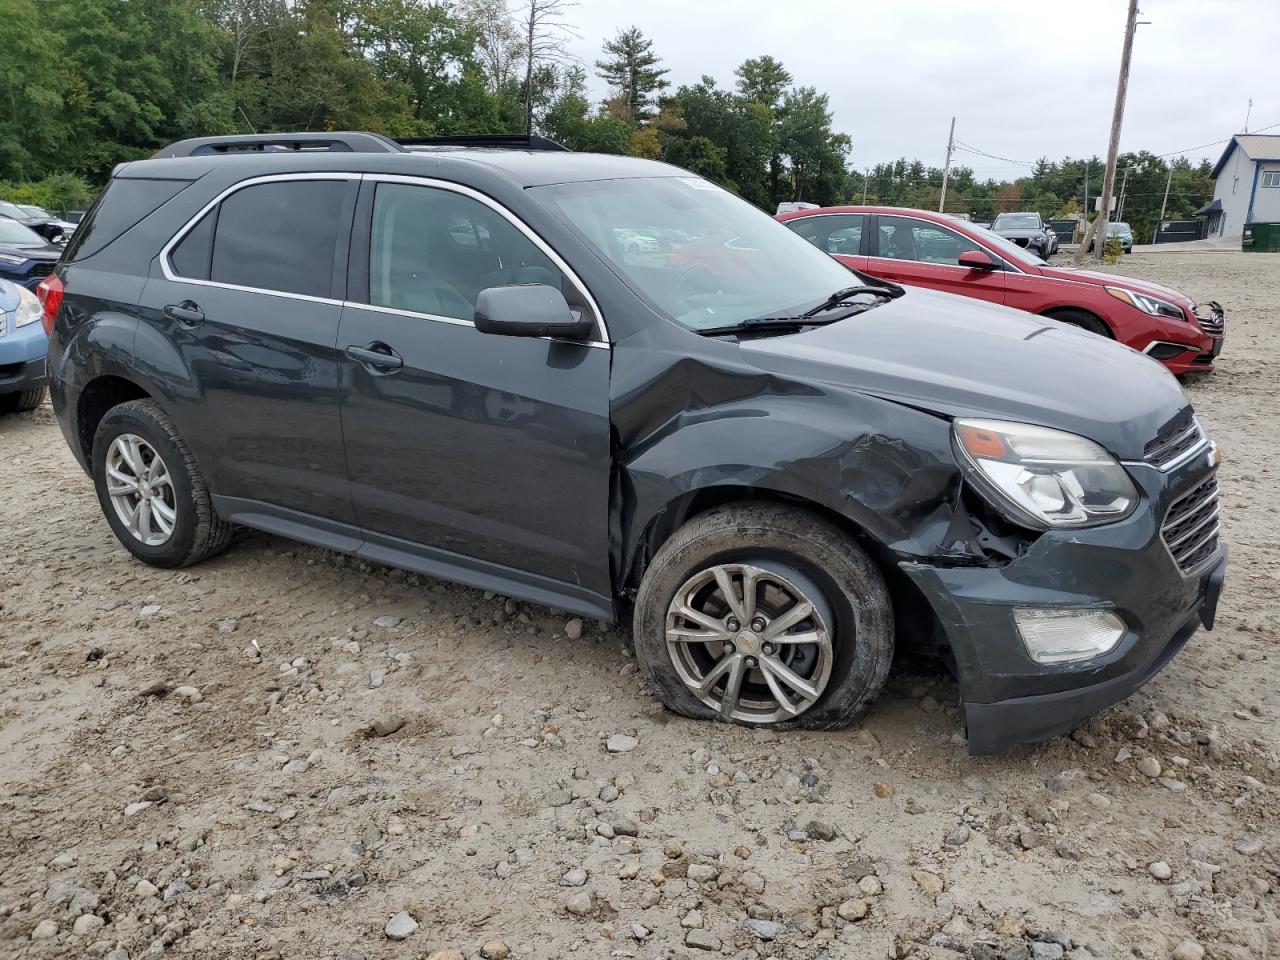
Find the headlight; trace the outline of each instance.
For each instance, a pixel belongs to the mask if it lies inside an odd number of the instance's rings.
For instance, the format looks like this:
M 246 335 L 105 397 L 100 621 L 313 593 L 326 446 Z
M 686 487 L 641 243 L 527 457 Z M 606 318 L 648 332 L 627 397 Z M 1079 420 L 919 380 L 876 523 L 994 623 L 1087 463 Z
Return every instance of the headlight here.
M 4 263 L 16 265 L 26 262 L 26 258 L 5 254 L 0 254 L 0 263 Z
M 1144 294 L 1118 287 L 1105 286 L 1106 292 L 1116 299 L 1129 304 L 1150 315 L 1157 315 L 1168 316 L 1178 319 L 1185 319 L 1185 315 L 1180 307 L 1166 301 Z
M 1121 465 L 1096 443 L 1076 435 L 1039 426 L 996 420 L 958 419 L 953 424 L 954 443 L 976 484 L 994 506 L 1016 523 L 1038 529 L 1093 526 L 1121 519 L 1133 510 L 1139 498 L 1135 486 Z
M 37 297 L 26 288 L 19 287 L 19 302 L 15 315 L 15 327 L 22 327 L 41 320 L 43 315 L 41 305 Z

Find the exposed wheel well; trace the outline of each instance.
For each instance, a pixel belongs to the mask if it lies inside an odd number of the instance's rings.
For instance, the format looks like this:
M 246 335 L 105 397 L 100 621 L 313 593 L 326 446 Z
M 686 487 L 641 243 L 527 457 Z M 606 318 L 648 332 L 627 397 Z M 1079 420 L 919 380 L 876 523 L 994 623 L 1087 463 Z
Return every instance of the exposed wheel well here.
M 1115 335 L 1108 323 L 1100 316 L 1089 310 L 1077 307 L 1057 307 L 1045 311 L 1040 315 L 1053 319 L 1072 324 L 1109 337 L 1115 340 Z
M 85 462 L 90 460 L 94 436 L 102 419 L 110 409 L 120 404 L 134 400 L 149 398 L 149 394 L 135 383 L 119 376 L 105 375 L 90 381 L 81 392 L 77 409 L 77 437 Z
M 878 568 L 885 580 L 893 606 L 899 654 L 939 656 L 945 661 L 950 661 L 950 648 L 940 623 L 930 604 L 915 584 L 899 567 L 891 551 L 859 525 L 842 514 L 816 503 L 775 491 L 751 487 L 731 486 L 713 486 L 678 497 L 651 520 L 628 561 L 624 595 L 632 598 L 651 559 L 671 535 L 692 518 L 711 509 L 734 503 L 767 501 L 787 504 L 817 515 L 843 531 L 862 547 Z

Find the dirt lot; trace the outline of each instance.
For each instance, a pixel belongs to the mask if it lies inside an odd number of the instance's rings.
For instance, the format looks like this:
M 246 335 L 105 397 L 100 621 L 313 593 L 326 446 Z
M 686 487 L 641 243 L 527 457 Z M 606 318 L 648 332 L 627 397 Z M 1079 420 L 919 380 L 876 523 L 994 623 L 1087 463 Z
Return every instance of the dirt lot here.
M 673 718 L 643 686 L 620 631 L 253 533 L 211 563 L 173 574 L 134 563 L 112 536 L 47 407 L 0 423 L 0 917 L 2 957 L 424 958 L 700 957 L 789 958 L 973 957 L 978 959 L 1280 957 L 1280 501 L 1275 454 L 1280 444 L 1280 259 L 1263 255 L 1156 255 L 1127 257 L 1119 268 L 1220 299 L 1228 308 L 1229 344 L 1218 374 L 1186 388 L 1226 455 L 1221 477 L 1232 564 L 1217 630 L 1199 636 L 1150 686 L 1069 738 L 993 760 L 968 758 L 949 680 L 897 674 L 865 723 L 841 733 L 776 735 Z M 396 716 L 404 725 L 382 737 L 367 728 Z M 610 753 L 607 738 L 633 736 L 634 749 Z

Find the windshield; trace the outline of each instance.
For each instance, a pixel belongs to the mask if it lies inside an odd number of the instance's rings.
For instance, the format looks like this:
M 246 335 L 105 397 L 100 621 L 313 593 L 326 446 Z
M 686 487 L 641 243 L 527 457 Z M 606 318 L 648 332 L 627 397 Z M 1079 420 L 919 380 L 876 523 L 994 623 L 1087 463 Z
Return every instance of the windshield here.
M 0 243 L 35 246 L 45 246 L 46 240 L 28 227 L 18 222 L 0 217 Z
M 51 219 L 51 215 L 38 206 L 28 205 L 19 205 L 21 210 L 32 217 Z
M 993 223 L 993 228 L 1018 230 L 1027 229 L 1039 229 L 1041 225 L 1038 215 L 1018 214 L 1000 214 Z
M 1108 225 L 1108 233 L 1122 235 L 1131 233 L 1131 228 L 1127 223 L 1121 222 L 1115 222 Z
M 0 216 L 22 220 L 28 219 L 28 215 L 23 212 L 17 205 L 6 201 L 0 201 Z
M 692 330 L 708 330 L 762 317 L 792 316 L 827 299 L 835 290 L 855 284 L 858 279 L 840 263 L 747 202 L 705 180 L 690 176 L 575 182 L 538 187 L 531 190 L 595 249 L 635 290 L 661 312 Z
M 1034 266 L 1047 265 L 1047 261 L 1036 255 L 1029 250 L 995 233 L 990 229 L 974 224 L 970 227 L 974 232 L 980 234 L 983 241 L 994 248 L 1006 259 L 1021 265 Z

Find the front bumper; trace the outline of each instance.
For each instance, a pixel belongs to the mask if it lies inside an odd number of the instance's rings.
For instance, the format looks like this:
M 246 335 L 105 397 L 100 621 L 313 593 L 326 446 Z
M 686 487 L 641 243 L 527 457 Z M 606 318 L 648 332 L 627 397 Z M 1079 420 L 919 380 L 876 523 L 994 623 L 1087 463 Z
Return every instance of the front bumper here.
M 46 386 L 48 382 L 46 367 L 47 339 L 39 323 L 34 323 L 20 328 L 13 326 L 13 314 L 0 313 L 0 395 L 22 392 Z
M 1167 475 L 1142 464 L 1128 466 L 1143 495 L 1141 508 L 1123 521 L 1097 528 L 1042 533 L 1018 558 L 1001 566 L 944 566 L 907 560 L 899 564 L 930 603 L 948 641 L 958 676 L 971 753 L 980 756 L 1066 732 L 1100 709 L 1124 699 L 1153 676 L 1182 648 L 1199 625 L 1211 628 L 1225 568 L 1225 547 L 1190 576 L 1182 574 L 1160 535 L 1160 526 L 1172 502 L 1204 480 L 1210 470 L 1201 456 Z M 1027 651 L 1013 617 L 1018 607 L 1105 608 L 1121 616 L 1127 630 L 1112 651 L 1089 660 L 1051 665 L 1036 663 Z

